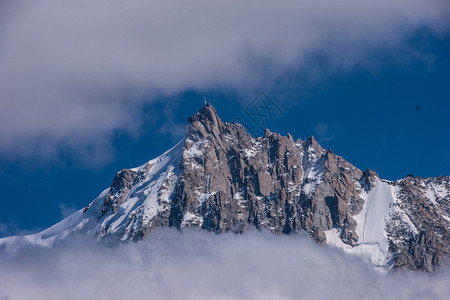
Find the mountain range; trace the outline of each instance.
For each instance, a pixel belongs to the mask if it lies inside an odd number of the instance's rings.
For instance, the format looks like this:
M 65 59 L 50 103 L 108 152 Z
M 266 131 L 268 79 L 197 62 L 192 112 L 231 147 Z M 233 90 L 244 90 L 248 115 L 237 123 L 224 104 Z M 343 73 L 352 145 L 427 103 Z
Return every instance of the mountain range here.
M 227 232 L 242 233 L 252 228 L 270 231 L 277 234 L 305 233 L 318 242 L 340 248 L 351 254 L 363 257 L 381 271 L 407 269 L 433 272 L 438 266 L 450 264 L 449 246 L 450 206 L 450 177 L 423 178 L 410 176 L 396 181 L 382 180 L 372 169 L 362 171 L 331 151 L 323 149 L 313 137 L 303 140 L 266 131 L 263 137 L 252 137 L 241 124 L 223 122 L 212 105 L 206 104 L 194 115 L 188 118 L 185 137 L 175 146 L 158 157 L 136 168 L 122 170 L 117 173 L 111 185 L 88 205 L 50 228 L 35 234 L 0 239 L 0 253 L 12 255 L 23 246 L 32 245 L 53 248 L 75 234 L 94 238 L 104 244 L 113 245 L 139 241 L 151 236 L 152 231 L 160 227 L 197 228 L 219 234 Z

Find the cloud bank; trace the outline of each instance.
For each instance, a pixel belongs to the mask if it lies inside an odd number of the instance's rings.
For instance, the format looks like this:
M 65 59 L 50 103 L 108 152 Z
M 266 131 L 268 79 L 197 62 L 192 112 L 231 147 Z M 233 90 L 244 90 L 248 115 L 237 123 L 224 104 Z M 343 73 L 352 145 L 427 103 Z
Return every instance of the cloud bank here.
M 191 1 L 122 1 L 116 0 L 78 1 L 40 1 L 2 1 L 0 5 L 0 138 L 0 156 L 16 157 L 35 155 L 49 157 L 57 155 L 62 151 L 74 151 L 88 158 L 107 158 L 111 140 L 118 131 L 137 135 L 141 119 L 140 110 L 143 104 L 191 89 L 198 90 L 227 88 L 245 90 L 267 88 L 278 78 L 287 72 L 295 70 L 312 71 L 307 66 L 313 56 L 321 55 L 324 61 L 319 72 L 316 67 L 309 75 L 316 76 L 356 67 L 372 68 L 380 64 L 386 53 L 401 57 L 420 58 L 421 54 L 406 46 L 405 41 L 415 30 L 425 27 L 438 34 L 448 33 L 450 10 L 446 0 L 370 0 L 276 1 L 262 0 L 240 1 L 236 0 L 218 1 L 197 0 Z
M 146 298 L 157 299 L 397 299 L 447 299 L 450 292 L 448 284 L 450 277 L 448 270 L 442 270 L 439 274 L 431 276 L 423 273 L 400 273 L 388 275 L 379 275 L 367 264 L 336 249 L 320 246 L 303 236 L 280 236 L 267 233 L 250 232 L 243 235 L 213 235 L 207 232 L 185 231 L 181 234 L 173 230 L 160 230 L 147 241 L 135 244 L 130 244 L 113 249 L 78 241 L 74 241 L 54 249 L 27 249 L 8 260 L 0 260 L 0 299 L 120 299 Z

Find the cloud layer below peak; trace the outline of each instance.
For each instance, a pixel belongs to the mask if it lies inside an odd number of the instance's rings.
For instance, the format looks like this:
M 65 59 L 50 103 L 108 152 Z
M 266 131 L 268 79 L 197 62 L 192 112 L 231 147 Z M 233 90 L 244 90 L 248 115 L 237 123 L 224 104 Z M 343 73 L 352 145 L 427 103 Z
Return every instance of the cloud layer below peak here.
M 297 235 L 281 236 L 269 233 L 251 232 L 241 235 L 228 234 L 220 235 L 189 230 L 182 233 L 169 229 L 158 231 L 146 241 L 134 244 L 127 244 L 115 249 L 107 248 L 84 241 L 76 240 L 52 249 L 41 249 L 37 248 L 23 249 L 12 258 L 0 260 L 0 298 L 5 299 L 116 299 L 144 298 L 161 299 L 328 299 L 447 299 L 450 292 L 448 285 L 450 274 L 446 269 L 433 275 L 410 272 L 385 275 L 378 274 L 367 264 L 336 249 L 318 245 L 306 237 Z

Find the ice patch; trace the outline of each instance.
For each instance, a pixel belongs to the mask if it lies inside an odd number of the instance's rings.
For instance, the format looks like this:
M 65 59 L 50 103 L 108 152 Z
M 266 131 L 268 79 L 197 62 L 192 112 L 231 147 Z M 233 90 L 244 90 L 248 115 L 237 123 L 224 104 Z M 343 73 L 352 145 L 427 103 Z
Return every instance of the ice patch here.
M 324 163 L 322 159 L 317 159 L 317 155 L 311 160 L 303 159 L 304 173 L 303 175 L 304 181 L 302 188 L 302 190 L 306 195 L 310 195 L 314 192 L 316 188 L 322 181 L 323 176 L 325 172 Z
M 195 191 L 195 197 L 199 205 L 200 205 L 204 202 L 211 196 L 216 194 L 217 192 L 218 191 L 207 193 L 202 193 L 198 191 Z
M 244 149 L 242 150 L 241 150 L 244 155 L 246 158 L 250 158 L 255 156 L 257 152 L 255 150 L 251 149 Z
M 194 143 L 193 144 L 193 145 L 183 151 L 183 158 L 186 159 L 197 157 L 201 157 L 204 155 L 202 149 L 204 147 L 209 143 L 206 141 L 199 141 Z M 190 141 L 189 139 L 188 142 Z
M 182 229 L 184 227 L 201 227 L 203 223 L 203 218 L 194 214 L 190 212 L 186 212 L 183 218 L 181 225 Z
M 236 200 L 243 200 L 242 192 L 238 192 L 234 194 L 233 199 Z
M 240 150 L 244 156 L 245 157 L 248 159 L 249 158 L 251 158 L 255 156 L 259 153 L 261 152 L 261 142 L 257 142 L 253 140 L 252 139 L 252 143 L 253 145 L 251 149 L 240 149 Z

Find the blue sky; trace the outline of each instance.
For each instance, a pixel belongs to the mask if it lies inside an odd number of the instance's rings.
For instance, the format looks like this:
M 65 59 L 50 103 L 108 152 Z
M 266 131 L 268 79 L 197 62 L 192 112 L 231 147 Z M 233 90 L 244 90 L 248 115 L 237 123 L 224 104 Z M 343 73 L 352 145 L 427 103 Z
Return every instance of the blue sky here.
M 100 0 L 81 22 L 77 15 L 86 7 L 74 4 L 54 5 L 47 1 L 19 6 L 4 6 L 1 24 L 6 24 L 0 32 L 0 54 L 0 133 L 2 137 L 0 144 L 0 236 L 35 231 L 50 226 L 71 212 L 85 206 L 110 184 L 116 172 L 123 168 L 135 167 L 155 157 L 175 144 L 183 135 L 186 118 L 197 112 L 206 96 L 226 122 L 241 117 L 257 135 L 263 132 L 245 113 L 245 108 L 262 89 L 283 112 L 265 124 L 270 130 L 303 139 L 313 134 L 322 145 L 362 169 L 372 168 L 383 178 L 395 180 L 410 174 L 426 177 L 450 174 L 450 52 L 449 9 L 440 1 L 429 2 L 416 0 L 407 2 L 410 10 L 402 11 L 406 1 L 383 1 L 375 8 L 368 2 L 343 1 L 341 7 L 311 6 L 304 12 L 291 12 L 307 4 L 280 4 L 275 12 L 269 1 L 264 1 L 254 17 L 252 5 L 233 3 L 209 7 L 205 1 L 194 1 L 186 13 L 176 4 L 158 5 L 137 1 L 136 8 L 112 7 Z

